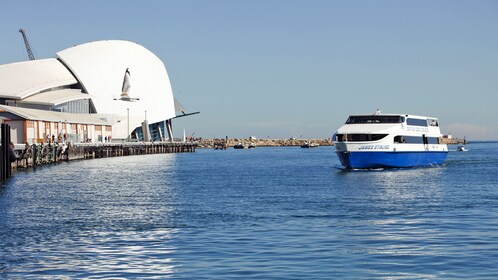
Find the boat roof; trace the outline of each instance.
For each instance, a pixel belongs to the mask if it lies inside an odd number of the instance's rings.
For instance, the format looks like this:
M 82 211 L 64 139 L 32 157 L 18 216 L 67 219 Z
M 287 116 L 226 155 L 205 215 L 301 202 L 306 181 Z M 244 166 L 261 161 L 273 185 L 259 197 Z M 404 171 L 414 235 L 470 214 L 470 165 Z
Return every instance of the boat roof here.
M 386 113 L 377 114 L 373 113 L 375 114 L 357 114 L 349 115 L 349 117 L 357 117 L 376 116 L 400 116 L 416 118 L 429 119 L 438 119 L 435 117 L 426 116 L 407 114 L 384 114 Z

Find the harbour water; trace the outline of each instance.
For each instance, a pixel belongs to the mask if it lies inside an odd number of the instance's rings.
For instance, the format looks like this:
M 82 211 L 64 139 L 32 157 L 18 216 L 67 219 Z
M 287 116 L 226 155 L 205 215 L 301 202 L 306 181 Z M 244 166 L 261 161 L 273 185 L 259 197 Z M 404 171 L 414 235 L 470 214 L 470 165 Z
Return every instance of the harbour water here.
M 145 155 L 61 163 L 15 174 L 0 190 L 0 278 L 15 279 L 92 278 L 255 279 L 498 279 L 498 143 L 468 144 L 469 152 L 450 152 L 445 165 L 437 167 L 393 170 L 342 171 L 333 147 L 306 149 L 292 147 L 218 151 L 199 148 L 195 153 Z

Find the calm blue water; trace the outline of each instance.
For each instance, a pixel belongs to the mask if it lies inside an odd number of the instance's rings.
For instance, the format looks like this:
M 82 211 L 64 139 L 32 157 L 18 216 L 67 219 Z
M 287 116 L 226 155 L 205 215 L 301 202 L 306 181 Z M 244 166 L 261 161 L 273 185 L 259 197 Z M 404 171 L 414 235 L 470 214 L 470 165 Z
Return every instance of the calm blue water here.
M 0 278 L 46 279 L 61 278 L 114 278 L 249 279 L 401 279 L 455 278 L 498 279 L 498 144 L 469 144 L 469 152 L 450 152 L 445 166 L 430 168 L 346 172 L 341 170 L 333 146 L 314 149 L 288 148 L 265 148 L 220 151 L 199 149 L 196 153 L 136 156 L 63 163 L 17 174 L 0 189 Z

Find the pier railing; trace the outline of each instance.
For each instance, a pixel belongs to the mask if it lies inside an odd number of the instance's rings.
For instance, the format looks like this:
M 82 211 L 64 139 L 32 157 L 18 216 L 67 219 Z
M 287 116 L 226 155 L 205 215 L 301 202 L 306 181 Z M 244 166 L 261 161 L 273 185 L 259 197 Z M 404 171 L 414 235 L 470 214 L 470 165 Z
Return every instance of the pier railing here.
M 175 153 L 194 152 L 198 145 L 196 142 L 187 143 L 151 142 L 130 143 L 127 142 L 123 143 L 89 143 L 72 145 L 63 143 L 53 143 L 28 145 L 16 148 L 16 159 L 12 164 L 12 168 L 22 168 L 33 167 L 64 161 L 90 159 L 111 157 L 137 155 L 168 153 Z

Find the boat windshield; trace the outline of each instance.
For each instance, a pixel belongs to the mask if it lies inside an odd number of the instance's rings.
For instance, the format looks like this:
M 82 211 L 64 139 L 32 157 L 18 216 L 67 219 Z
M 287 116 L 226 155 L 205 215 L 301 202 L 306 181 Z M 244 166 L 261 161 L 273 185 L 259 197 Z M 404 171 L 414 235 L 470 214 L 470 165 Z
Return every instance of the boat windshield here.
M 380 123 L 402 123 L 406 120 L 403 116 L 389 115 L 364 115 L 360 116 L 351 116 L 347 119 L 346 124 L 361 124 Z

